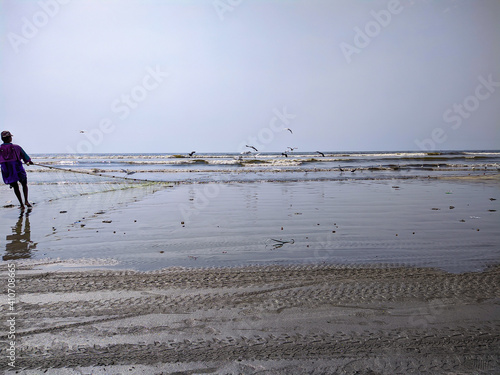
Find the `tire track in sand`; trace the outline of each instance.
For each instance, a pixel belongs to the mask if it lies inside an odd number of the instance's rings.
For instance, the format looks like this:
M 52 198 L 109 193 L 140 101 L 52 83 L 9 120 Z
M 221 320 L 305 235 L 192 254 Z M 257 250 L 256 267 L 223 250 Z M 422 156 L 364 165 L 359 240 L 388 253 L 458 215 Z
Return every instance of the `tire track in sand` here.
M 440 373 L 475 370 L 493 373 L 500 368 L 498 304 L 500 293 L 500 267 L 493 267 L 482 273 L 450 274 L 438 270 L 392 266 L 364 267 L 318 266 L 286 267 L 273 266 L 223 269 L 176 269 L 147 273 L 127 271 L 95 271 L 33 274 L 18 272 L 17 282 L 20 301 L 17 305 L 18 338 L 17 366 L 27 368 L 54 368 L 142 364 L 208 362 L 226 363 L 238 361 L 271 361 L 316 360 L 328 367 L 331 373 L 349 373 L 369 369 L 383 373 Z

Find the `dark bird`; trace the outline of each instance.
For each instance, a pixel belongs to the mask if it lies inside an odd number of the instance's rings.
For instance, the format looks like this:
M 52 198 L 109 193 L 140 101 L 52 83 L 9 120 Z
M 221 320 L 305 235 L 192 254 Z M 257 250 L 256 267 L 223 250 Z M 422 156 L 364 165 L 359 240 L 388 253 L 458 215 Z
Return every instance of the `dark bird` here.
M 325 154 L 319 151 L 316 151 L 316 153 L 318 153 L 323 157 L 325 157 Z
M 123 169 L 121 170 L 128 175 L 131 175 L 137 172 L 133 171 L 130 171 Z
M 287 147 L 287 149 L 291 152 L 292 152 L 296 149 L 298 148 L 296 147 Z
M 343 172 L 344 171 L 341 167 L 340 165 L 339 168 L 340 172 Z
M 196 152 L 197 151 L 195 151 L 193 151 L 188 154 L 191 158 Z
M 288 130 L 291 134 L 293 134 L 292 130 L 289 128 L 284 128 L 284 130 Z
M 256 151 L 258 151 L 255 147 L 250 145 L 246 145 L 246 147 L 254 149 Z
M 284 153 L 280 154 L 286 157 L 288 157 L 288 156 L 287 152 L 282 152 Z
M 80 130 L 80 133 L 85 133 L 85 130 Z
M 352 169 L 351 172 L 355 172 L 356 170 L 357 169 Z

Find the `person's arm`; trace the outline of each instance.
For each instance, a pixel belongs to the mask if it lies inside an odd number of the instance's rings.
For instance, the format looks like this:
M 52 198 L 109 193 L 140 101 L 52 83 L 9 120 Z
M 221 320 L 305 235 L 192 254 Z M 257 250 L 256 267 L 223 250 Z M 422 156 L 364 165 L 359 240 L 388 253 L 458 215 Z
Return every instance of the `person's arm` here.
M 21 156 L 25 163 L 29 165 L 31 165 L 34 163 L 31 160 L 31 159 L 27 153 L 22 149 L 22 146 L 21 149 Z

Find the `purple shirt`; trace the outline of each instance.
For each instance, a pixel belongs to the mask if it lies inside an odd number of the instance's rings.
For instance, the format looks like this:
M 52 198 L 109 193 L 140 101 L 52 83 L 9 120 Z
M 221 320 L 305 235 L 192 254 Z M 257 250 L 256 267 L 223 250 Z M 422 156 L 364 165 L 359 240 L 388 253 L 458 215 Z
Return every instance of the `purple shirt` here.
M 0 147 L 0 160 L 2 176 L 4 183 L 9 184 L 14 183 L 18 181 L 26 181 L 27 178 L 26 173 L 22 164 L 22 159 L 26 163 L 31 161 L 30 157 L 26 153 L 21 146 L 10 143 L 3 143 Z

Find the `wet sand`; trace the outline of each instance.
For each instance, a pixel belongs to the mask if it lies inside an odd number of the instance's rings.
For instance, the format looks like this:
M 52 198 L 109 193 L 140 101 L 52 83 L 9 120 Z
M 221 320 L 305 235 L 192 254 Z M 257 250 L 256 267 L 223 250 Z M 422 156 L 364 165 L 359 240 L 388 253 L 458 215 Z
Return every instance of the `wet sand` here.
M 5 237 L 4 259 L 0 264 L 0 273 L 7 280 L 7 264 L 16 263 L 16 369 L 11 371 L 4 357 L 0 363 L 0 369 L 13 374 L 329 374 L 494 374 L 500 372 L 500 284 L 500 234 L 498 230 L 500 195 L 498 179 L 469 179 L 211 184 L 140 188 L 37 202 L 36 184 L 32 192 L 36 205 L 30 212 L 9 208 L 0 211 L 0 225 Z M 7 281 L 3 282 L 0 298 L 2 316 L 7 316 Z M 8 340 L 7 327 L 0 334 L 3 346 Z
M 500 372 L 500 297 L 500 267 L 492 267 L 482 272 L 451 274 L 436 269 L 383 266 L 279 266 L 197 269 L 174 268 L 146 273 L 131 271 L 89 271 L 41 272 L 39 263 L 17 268 L 16 364 L 22 371 L 5 373 L 40 374 L 292 374 L 492 374 Z M 9 370 L 2 358 L 0 369 Z
M 4 259 L 62 259 L 103 258 L 117 262 L 116 268 L 149 271 L 173 266 L 194 267 L 219 267 L 279 264 L 352 264 L 393 263 L 423 267 L 436 267 L 451 272 L 479 271 L 500 261 L 500 233 L 498 229 L 500 210 L 500 185 L 498 180 L 476 178 L 472 180 L 449 180 L 325 181 L 271 183 L 199 184 L 169 187 L 151 186 L 45 201 L 37 199 L 37 185 L 33 186 L 32 196 L 36 204 L 31 212 L 20 216 L 18 208 L 0 210 L 0 231 L 6 233 Z

